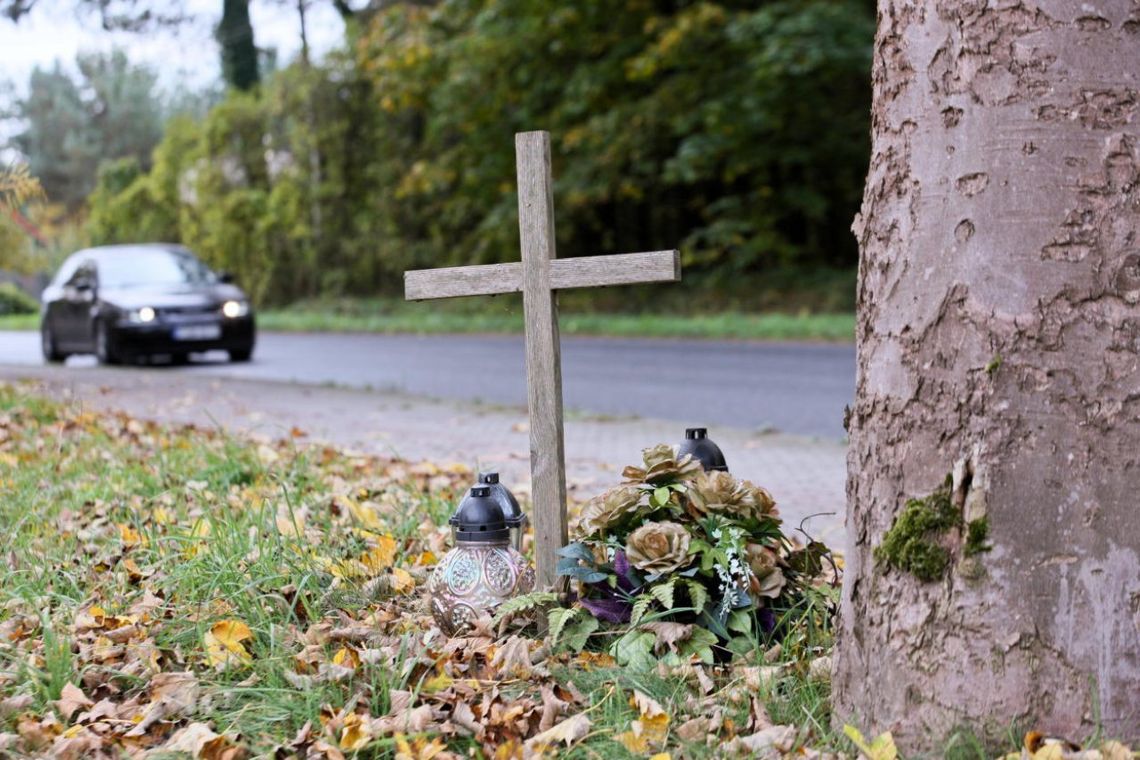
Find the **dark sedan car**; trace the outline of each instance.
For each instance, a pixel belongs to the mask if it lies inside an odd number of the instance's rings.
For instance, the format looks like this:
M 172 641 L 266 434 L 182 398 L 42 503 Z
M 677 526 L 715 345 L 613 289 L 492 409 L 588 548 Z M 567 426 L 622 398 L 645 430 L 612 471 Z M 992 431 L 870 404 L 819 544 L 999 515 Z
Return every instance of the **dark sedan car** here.
M 232 361 L 249 361 L 255 345 L 255 321 L 247 296 L 224 275 L 216 274 L 184 247 L 162 243 L 97 247 L 79 251 L 68 258 L 43 293 L 41 331 L 44 359 L 59 362 L 71 354 L 95 353 L 101 363 L 110 364 L 153 355 L 168 355 L 175 361 L 185 360 L 190 353 L 219 349 L 227 351 Z

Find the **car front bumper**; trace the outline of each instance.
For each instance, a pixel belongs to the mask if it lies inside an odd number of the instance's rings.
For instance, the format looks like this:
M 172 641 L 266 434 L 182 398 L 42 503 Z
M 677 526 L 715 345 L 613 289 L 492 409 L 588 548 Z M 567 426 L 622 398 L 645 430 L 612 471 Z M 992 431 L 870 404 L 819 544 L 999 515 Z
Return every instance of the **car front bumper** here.
M 121 322 L 113 327 L 111 337 L 119 350 L 137 354 L 197 353 L 214 350 L 249 351 L 254 347 L 256 339 L 255 317 L 251 314 L 243 317 L 173 323 L 157 320 L 153 323 L 143 324 Z M 202 337 L 202 329 L 217 326 L 216 335 L 212 337 Z

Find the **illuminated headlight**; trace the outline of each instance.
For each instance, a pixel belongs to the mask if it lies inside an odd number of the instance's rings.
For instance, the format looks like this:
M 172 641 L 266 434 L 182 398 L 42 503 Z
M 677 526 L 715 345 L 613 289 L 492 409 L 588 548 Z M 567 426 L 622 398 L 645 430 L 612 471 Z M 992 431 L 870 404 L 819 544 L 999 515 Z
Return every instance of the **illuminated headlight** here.
M 151 307 L 142 307 L 128 312 L 128 322 L 135 324 L 146 324 L 154 321 L 156 317 L 156 311 Z
M 234 318 L 246 316 L 250 311 L 249 303 L 245 301 L 226 301 L 222 307 L 222 312 L 225 317 L 230 318 Z

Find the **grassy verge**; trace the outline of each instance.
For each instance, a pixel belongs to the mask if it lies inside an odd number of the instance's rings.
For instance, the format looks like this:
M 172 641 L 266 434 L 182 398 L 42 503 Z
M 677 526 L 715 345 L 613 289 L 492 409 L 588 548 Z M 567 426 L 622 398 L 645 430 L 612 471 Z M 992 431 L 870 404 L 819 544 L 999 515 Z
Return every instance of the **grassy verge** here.
M 406 303 L 392 299 L 349 299 L 334 301 L 303 302 L 285 309 L 264 311 L 259 316 L 259 325 L 267 330 L 398 333 L 520 333 L 523 328 L 522 308 L 518 298 L 499 297 L 486 306 L 473 301 Z M 560 311 L 560 328 L 563 334 L 597 336 L 819 341 L 846 342 L 854 338 L 854 316 L 850 314 L 776 313 L 757 314 L 734 311 L 687 315 L 652 313 L 594 313 L 571 306 Z
M 559 327 L 563 334 L 597 336 L 840 342 L 850 342 L 854 335 L 854 316 L 849 314 L 751 314 L 734 312 L 687 316 L 648 314 L 589 314 L 562 312 Z M 288 332 L 354 332 L 396 334 L 521 333 L 523 328 L 522 311 L 469 313 L 428 304 L 394 305 L 373 301 L 354 305 L 346 312 L 342 307 L 314 304 L 303 304 L 290 308 L 269 310 L 258 314 L 259 329 Z M 0 315 L 0 330 L 35 330 L 39 325 L 38 315 Z
M 0 329 L 5 330 L 33 330 L 38 329 L 40 320 L 38 314 L 9 314 L 5 315 L 0 315 Z
M 343 455 L 331 449 L 303 447 L 304 435 L 272 444 L 232 439 L 212 429 L 162 427 L 120 415 L 96 415 L 42 400 L 24 388 L 0 387 L 0 551 L 6 570 L 0 589 L 0 755 L 109 756 L 155 748 L 213 757 L 269 756 L 280 747 L 287 756 L 428 757 L 490 756 L 505 746 L 503 757 L 533 756 L 542 731 L 562 726 L 561 757 L 633 758 L 664 751 L 675 757 L 723 757 L 728 745 L 751 757 L 771 722 L 787 724 L 769 738 L 786 750 L 844 742 L 830 732 L 826 682 L 805 665 L 773 653 L 734 669 L 696 666 L 633 673 L 600 651 L 554 654 L 522 624 L 448 640 L 434 627 L 423 597 L 423 580 L 448 541 L 446 517 L 472 474 L 460 468 Z M 646 704 L 663 707 L 664 715 L 647 715 Z M 639 724 L 650 734 L 630 733 Z

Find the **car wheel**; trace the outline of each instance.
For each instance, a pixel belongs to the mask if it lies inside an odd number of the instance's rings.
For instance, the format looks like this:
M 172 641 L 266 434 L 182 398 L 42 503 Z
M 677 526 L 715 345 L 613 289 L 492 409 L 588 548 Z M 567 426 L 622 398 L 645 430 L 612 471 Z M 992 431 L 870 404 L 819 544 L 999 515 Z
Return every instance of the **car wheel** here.
M 44 360 L 50 363 L 58 363 L 64 361 L 68 355 L 60 351 L 57 347 L 54 334 L 49 326 L 45 323 L 41 328 L 41 344 Z
M 104 321 L 99 321 L 96 325 L 95 346 L 97 359 L 101 364 L 110 365 L 120 364 L 121 360 L 120 352 L 111 333 L 109 325 Z
M 252 346 L 247 348 L 233 349 L 228 351 L 229 357 L 231 362 L 247 362 L 251 360 L 253 350 Z

